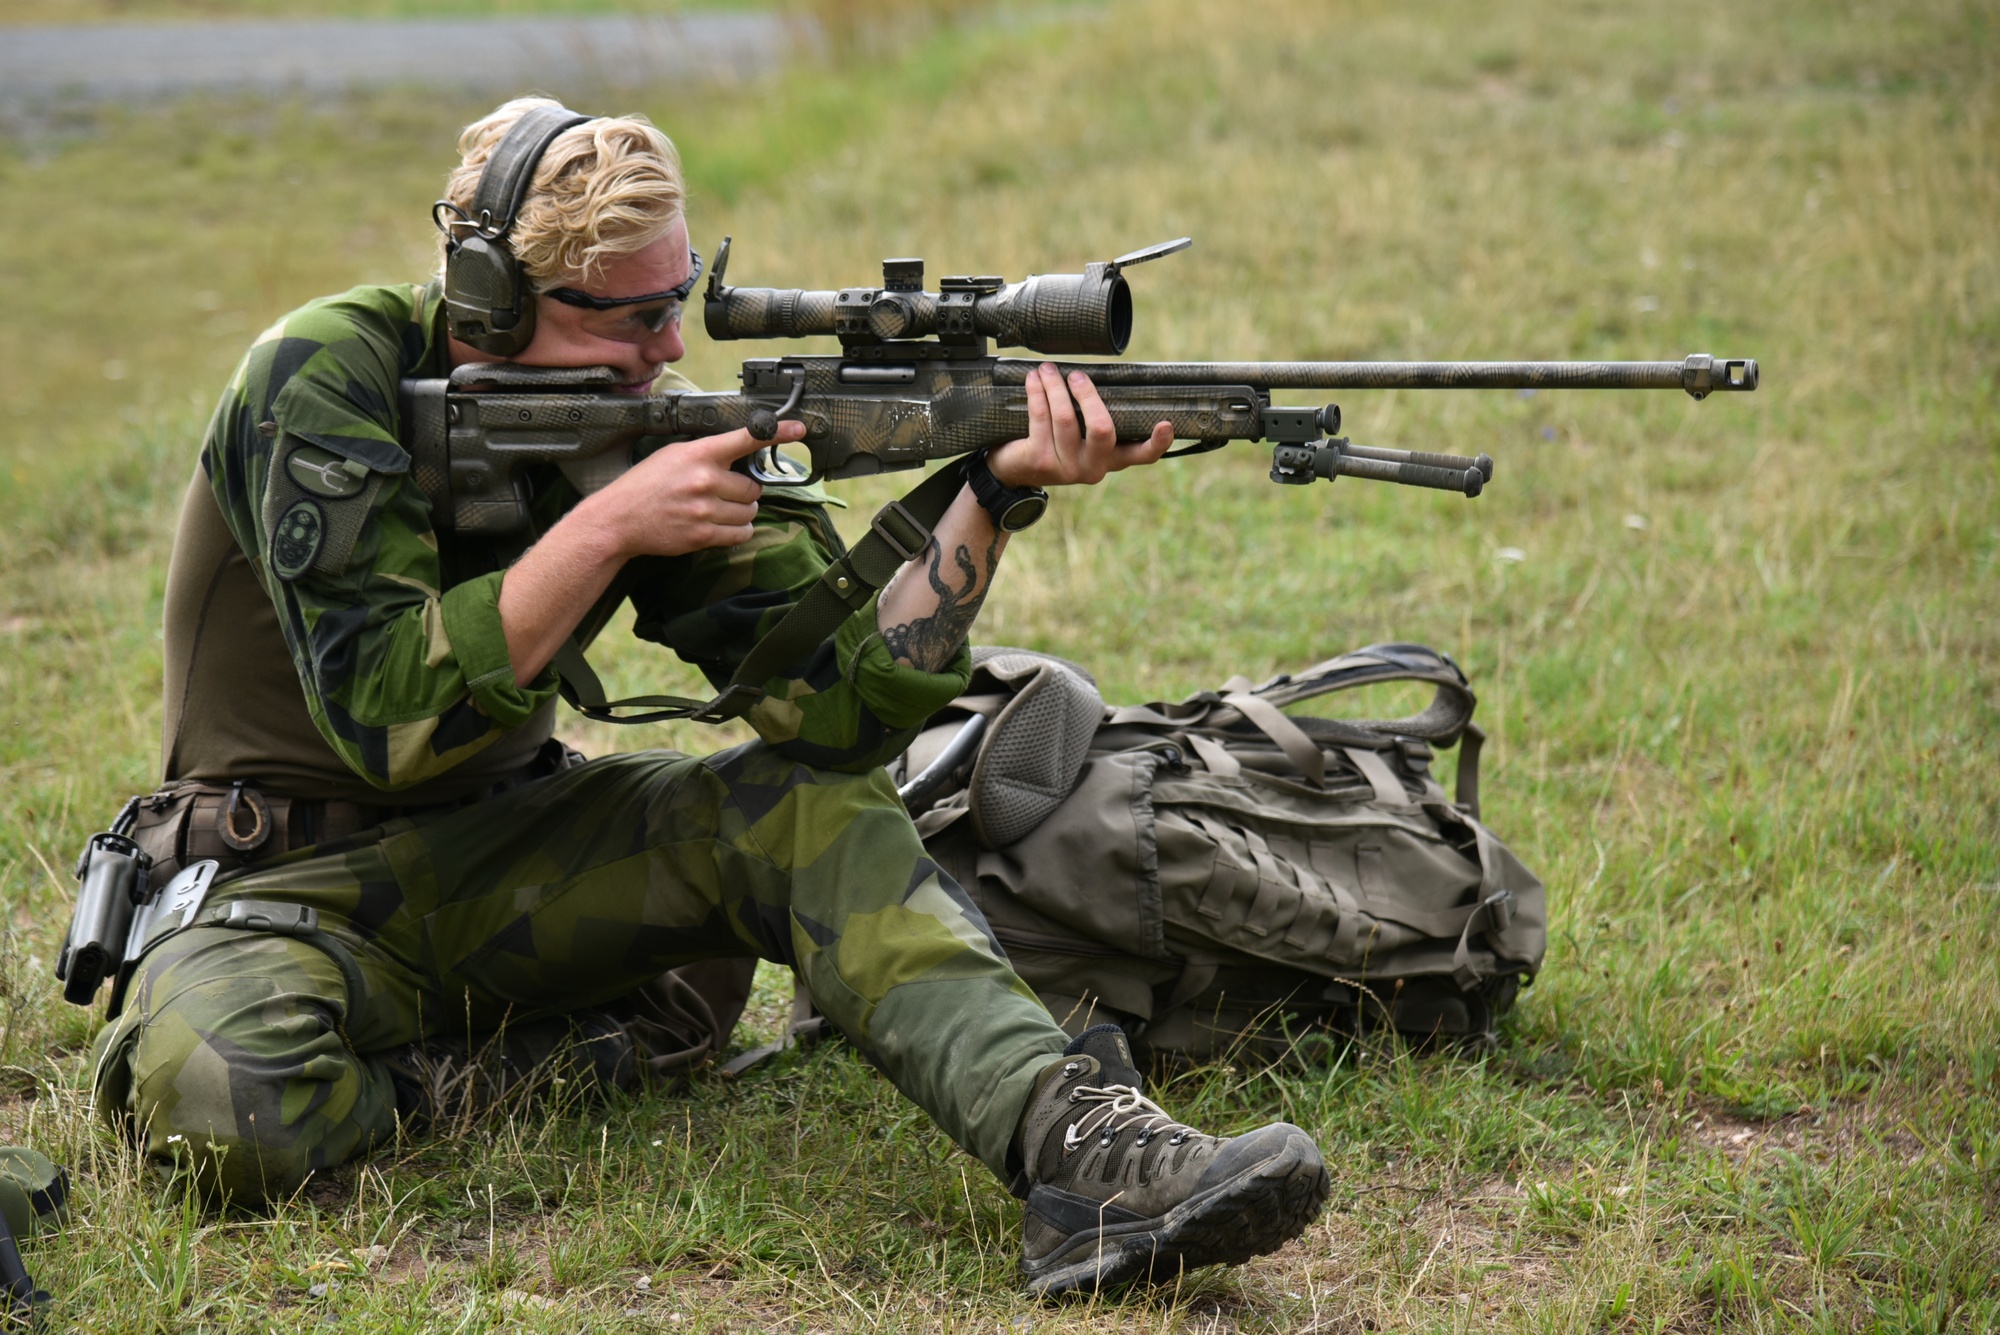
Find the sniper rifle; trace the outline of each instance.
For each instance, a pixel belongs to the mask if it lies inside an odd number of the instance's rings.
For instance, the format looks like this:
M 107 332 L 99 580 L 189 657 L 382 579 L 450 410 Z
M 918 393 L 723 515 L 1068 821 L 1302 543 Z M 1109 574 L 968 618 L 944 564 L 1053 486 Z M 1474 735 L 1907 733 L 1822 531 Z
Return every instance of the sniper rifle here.
M 802 421 L 808 469 L 766 448 L 740 466 L 764 486 L 794 486 L 906 469 L 977 452 L 1029 434 L 1025 380 L 1041 359 L 992 357 L 988 342 L 1056 357 L 1121 355 L 1133 330 L 1133 301 L 1124 270 L 1187 248 L 1187 237 L 1086 266 L 1082 274 L 1043 274 L 1013 284 L 997 277 L 948 277 L 926 292 L 921 259 L 885 259 L 881 285 L 828 291 L 735 287 L 725 284 L 731 241 L 723 239 L 704 293 L 706 331 L 715 340 L 835 336 L 842 351 L 745 360 L 736 392 L 675 391 L 643 396 L 614 392 L 621 374 L 610 368 L 541 368 L 506 363 L 461 365 L 448 378 L 405 380 L 400 388 L 404 442 L 439 529 L 490 538 L 525 537 L 530 526 L 526 468 L 554 464 L 585 494 L 607 485 L 649 452 L 672 442 L 745 428 L 757 440 L 774 440 L 780 420 Z M 1493 476 L 1492 459 L 1364 446 L 1339 436 L 1340 407 L 1274 405 L 1275 391 L 1365 389 L 1679 389 L 1699 400 L 1714 392 L 1756 390 L 1757 362 L 1695 354 L 1674 362 L 1372 362 L 1058 363 L 1091 376 L 1122 440 L 1144 439 L 1163 420 L 1186 445 L 1166 457 L 1205 453 L 1237 440 L 1273 444 L 1272 481 L 1295 485 L 1350 476 L 1478 495 Z M 706 703 L 656 696 L 617 703 L 666 706 L 630 721 L 685 716 L 711 721 L 743 714 L 762 694 L 759 684 L 812 649 L 922 547 L 958 488 L 959 469 L 947 468 L 877 514 L 868 533 L 755 649 L 720 696 Z M 592 717 L 617 719 L 573 643 L 555 661 Z

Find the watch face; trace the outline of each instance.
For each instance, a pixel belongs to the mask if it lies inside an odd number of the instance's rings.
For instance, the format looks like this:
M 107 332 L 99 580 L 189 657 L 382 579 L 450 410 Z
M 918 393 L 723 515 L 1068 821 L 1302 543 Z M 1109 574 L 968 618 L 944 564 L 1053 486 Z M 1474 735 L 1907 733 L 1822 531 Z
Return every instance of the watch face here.
M 1031 526 L 1043 517 L 1048 505 L 1048 498 L 1045 493 L 1022 497 L 1006 508 L 998 520 L 999 527 L 1010 532 L 1018 532 Z

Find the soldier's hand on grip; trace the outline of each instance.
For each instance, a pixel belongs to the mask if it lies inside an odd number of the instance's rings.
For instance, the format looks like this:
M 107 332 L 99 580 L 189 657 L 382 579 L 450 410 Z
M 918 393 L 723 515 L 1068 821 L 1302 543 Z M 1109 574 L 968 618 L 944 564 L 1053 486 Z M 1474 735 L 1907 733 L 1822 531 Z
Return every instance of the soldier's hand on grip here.
M 734 465 L 761 450 L 801 439 L 806 428 L 796 421 L 779 422 L 775 441 L 758 441 L 745 429 L 667 445 L 649 456 L 589 500 L 604 511 L 598 518 L 615 536 L 622 559 L 645 555 L 674 556 L 711 548 L 738 545 L 751 537 L 762 487 Z

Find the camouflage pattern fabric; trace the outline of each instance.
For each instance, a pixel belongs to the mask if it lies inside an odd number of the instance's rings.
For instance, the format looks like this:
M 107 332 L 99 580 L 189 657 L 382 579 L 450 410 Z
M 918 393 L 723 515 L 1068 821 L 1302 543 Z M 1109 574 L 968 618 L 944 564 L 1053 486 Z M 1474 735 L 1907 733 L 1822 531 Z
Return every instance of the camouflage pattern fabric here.
M 754 742 L 702 760 L 659 751 L 603 758 L 450 813 L 400 820 L 341 844 L 300 851 L 227 881 L 211 892 L 211 906 L 249 899 L 312 906 L 332 944 L 199 924 L 160 939 L 143 962 L 124 1013 L 98 1036 L 92 1072 L 100 1115 L 135 1132 L 152 1163 L 249 1202 L 293 1191 L 310 1172 L 366 1152 L 396 1134 L 396 1096 L 382 1055 L 420 1038 L 478 1032 L 609 1001 L 667 969 L 700 958 L 754 954 L 801 969 L 822 1009 L 906 1094 L 1005 1182 L 1019 1114 L 1037 1077 L 1068 1041 L 1017 976 L 964 891 L 929 860 L 885 775 L 814 770 Z M 359 967 L 360 995 L 347 982 L 340 955 Z
M 502 573 L 515 548 L 436 534 L 429 500 L 409 475 L 410 457 L 398 442 L 398 380 L 447 374 L 436 284 L 359 288 L 305 305 L 261 334 L 223 393 L 205 438 L 201 462 L 228 527 L 273 603 L 314 724 L 335 754 L 326 761 L 332 781 L 363 779 L 357 801 L 378 790 L 406 791 L 450 770 L 522 725 L 545 730 L 558 679 L 552 668 L 524 687 L 514 681 L 497 609 Z M 625 600 L 637 610 L 636 631 L 694 662 L 719 688 L 763 633 L 811 588 L 841 546 L 816 488 L 765 494 L 753 539 L 739 546 L 633 562 L 579 628 L 586 643 Z M 761 737 L 816 766 L 860 771 L 888 761 L 907 744 L 910 730 L 964 689 L 970 670 L 966 655 L 938 674 L 896 663 L 881 642 L 872 600 L 811 658 L 766 684 L 769 697 L 748 716 Z M 581 498 L 559 471 L 533 479 L 536 530 L 546 530 Z M 526 755 L 545 735 L 516 740 Z

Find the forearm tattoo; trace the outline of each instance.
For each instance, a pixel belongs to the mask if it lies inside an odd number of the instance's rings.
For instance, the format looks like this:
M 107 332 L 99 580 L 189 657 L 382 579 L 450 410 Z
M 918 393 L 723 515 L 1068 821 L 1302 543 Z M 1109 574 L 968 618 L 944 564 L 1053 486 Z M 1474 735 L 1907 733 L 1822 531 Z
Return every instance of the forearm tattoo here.
M 938 598 L 938 606 L 932 615 L 883 629 L 883 641 L 895 659 L 925 672 L 938 672 L 950 662 L 965 641 L 987 593 L 1000 554 L 998 533 L 983 555 L 983 570 L 967 545 L 957 545 L 953 559 L 964 584 L 956 588 L 943 572 L 943 550 L 934 536 L 917 561 L 923 564 L 929 585 Z

